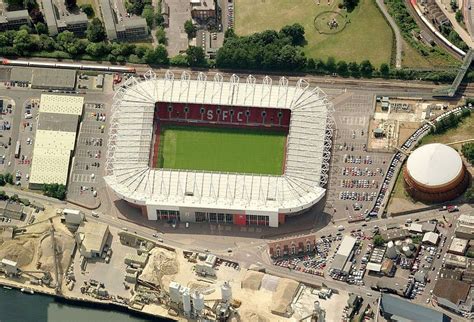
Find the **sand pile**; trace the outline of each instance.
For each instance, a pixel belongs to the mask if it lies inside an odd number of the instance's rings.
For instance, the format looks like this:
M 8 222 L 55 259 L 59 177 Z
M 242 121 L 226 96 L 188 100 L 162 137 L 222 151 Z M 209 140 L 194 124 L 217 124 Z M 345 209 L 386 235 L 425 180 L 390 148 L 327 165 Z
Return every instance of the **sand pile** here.
M 0 258 L 5 258 L 11 260 L 16 261 L 20 268 L 25 266 L 31 263 L 34 257 L 36 246 L 36 242 L 32 239 L 26 239 L 20 240 L 16 239 L 5 241 L 0 247 Z
M 168 250 L 156 247 L 150 251 L 150 256 L 147 264 L 144 269 L 142 274 L 140 275 L 140 279 L 146 282 L 151 283 L 155 285 L 161 285 L 163 276 L 167 276 L 172 275 L 178 273 L 178 263 L 176 259 L 176 253 Z
M 269 322 L 270 320 L 263 316 L 255 312 L 249 311 L 243 311 L 245 312 L 241 312 L 241 320 L 243 321 L 262 322 Z
M 69 264 L 74 245 L 74 241 L 72 237 L 61 233 L 55 233 L 56 250 L 58 255 L 58 260 L 60 264 L 62 272 L 66 269 Z M 55 268 L 55 263 L 51 236 L 49 235 L 42 240 L 40 245 L 39 252 L 39 260 L 42 264 L 41 268 L 48 271 L 53 272 Z
M 263 277 L 264 277 L 264 273 L 248 270 L 250 271 L 247 271 L 244 278 L 241 283 L 241 287 L 244 289 L 247 289 L 256 291 L 260 289 Z

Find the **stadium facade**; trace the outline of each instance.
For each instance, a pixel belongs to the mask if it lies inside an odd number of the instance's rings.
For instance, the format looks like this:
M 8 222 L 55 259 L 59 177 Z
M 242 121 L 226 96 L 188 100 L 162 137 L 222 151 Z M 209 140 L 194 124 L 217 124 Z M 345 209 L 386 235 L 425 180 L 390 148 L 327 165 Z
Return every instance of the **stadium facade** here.
M 151 70 L 141 78 L 132 77 L 115 93 L 109 135 L 105 181 L 118 197 L 139 208 L 151 220 L 171 220 L 189 222 L 204 222 L 233 223 L 239 225 L 264 225 L 275 227 L 284 222 L 286 217 L 303 213 L 323 198 L 328 177 L 330 154 L 334 122 L 332 116 L 333 109 L 326 96 L 319 88 L 311 88 L 305 80 L 299 80 L 295 86 L 289 86 L 287 78 L 281 78 L 276 85 L 266 76 L 259 84 L 253 76 L 248 76 L 243 83 L 235 74 L 226 82 L 219 73 L 210 80 L 201 72 L 194 81 L 186 71 L 178 78 L 169 70 L 163 78 L 157 77 Z M 283 174 L 279 176 L 253 174 L 155 168 L 160 131 L 160 124 L 175 124 L 187 126 L 210 126 L 244 128 L 279 129 L 287 133 Z

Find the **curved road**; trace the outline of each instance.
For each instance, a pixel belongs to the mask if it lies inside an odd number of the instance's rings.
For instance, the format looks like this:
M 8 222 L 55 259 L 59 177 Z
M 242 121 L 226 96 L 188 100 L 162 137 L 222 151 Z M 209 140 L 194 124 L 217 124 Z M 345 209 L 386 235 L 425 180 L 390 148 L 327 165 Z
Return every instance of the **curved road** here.
M 394 33 L 396 42 L 396 68 L 399 69 L 402 67 L 402 39 L 399 27 L 398 26 L 388 12 L 384 2 L 384 0 L 376 0 L 376 2 L 379 8 L 389 23 Z

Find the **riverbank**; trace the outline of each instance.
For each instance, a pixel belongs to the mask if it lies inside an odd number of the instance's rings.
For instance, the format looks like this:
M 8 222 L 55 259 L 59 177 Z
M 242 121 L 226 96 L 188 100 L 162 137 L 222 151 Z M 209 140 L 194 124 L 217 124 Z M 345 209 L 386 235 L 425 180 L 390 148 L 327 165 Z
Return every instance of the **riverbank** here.
M 72 320 L 69 315 L 66 321 L 118 321 L 174 321 L 166 317 L 136 310 L 127 306 L 108 301 L 102 301 L 94 299 L 67 296 L 60 294 L 56 294 L 53 290 L 33 285 L 26 285 L 19 283 L 0 277 L 0 282 L 2 294 L 6 292 L 9 294 L 15 294 L 14 298 L 20 302 L 15 304 L 8 300 L 9 305 L 6 305 L 7 302 L 0 298 L 0 321 L 4 322 L 11 321 L 51 321 L 48 316 L 47 312 L 42 312 L 39 318 L 29 319 L 20 315 L 29 313 L 26 311 L 12 309 L 18 304 L 20 308 L 25 307 L 23 302 L 29 298 L 35 304 L 35 298 L 44 297 L 50 298 L 50 303 L 53 302 L 59 305 L 68 306 L 81 309 L 86 311 L 90 310 L 120 314 L 125 315 L 124 319 L 117 319 L 117 316 L 114 316 L 109 319 L 91 319 L 85 314 L 85 319 L 79 319 L 75 316 Z M 29 290 L 33 290 L 35 294 L 31 294 L 28 292 L 21 293 L 22 288 Z M 63 318 L 56 321 L 65 321 Z M 5 316 L 6 312 L 8 312 L 8 316 Z M 20 299 L 17 295 L 21 296 Z

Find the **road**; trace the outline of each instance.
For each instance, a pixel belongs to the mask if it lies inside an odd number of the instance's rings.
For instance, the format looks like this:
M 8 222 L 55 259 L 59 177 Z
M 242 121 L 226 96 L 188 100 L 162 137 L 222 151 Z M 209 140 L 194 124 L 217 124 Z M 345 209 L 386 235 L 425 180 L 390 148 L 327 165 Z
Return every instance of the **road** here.
M 376 0 L 376 2 L 378 6 L 382 12 L 389 23 L 394 33 L 396 44 L 396 68 L 399 69 L 402 67 L 402 38 L 399 27 L 398 26 L 390 14 L 388 13 L 387 8 L 385 5 L 384 0 Z

